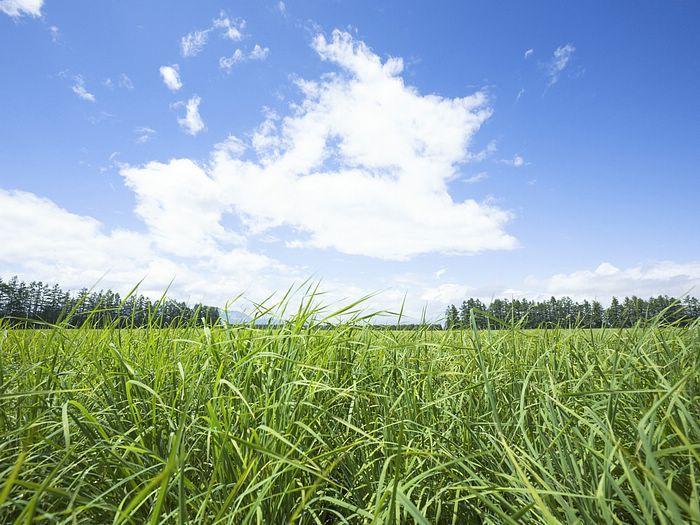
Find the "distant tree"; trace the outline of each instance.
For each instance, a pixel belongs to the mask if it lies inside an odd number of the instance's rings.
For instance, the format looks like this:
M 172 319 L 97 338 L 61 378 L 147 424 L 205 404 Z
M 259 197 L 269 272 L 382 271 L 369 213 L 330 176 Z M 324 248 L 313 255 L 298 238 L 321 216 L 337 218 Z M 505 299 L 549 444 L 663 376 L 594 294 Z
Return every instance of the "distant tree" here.
M 455 305 L 451 304 L 446 311 L 446 316 L 445 325 L 447 329 L 458 328 L 460 324 L 459 313 Z
M 219 319 L 219 310 L 215 307 L 199 304 L 194 307 L 166 298 L 155 306 L 150 299 L 142 295 L 133 295 L 123 302 L 119 294 L 109 290 L 103 290 L 92 292 L 84 288 L 74 295 L 64 291 L 57 285 L 50 286 L 37 280 L 26 285 L 15 276 L 6 282 L 0 279 L 0 319 L 8 319 L 12 323 L 27 325 L 41 322 L 56 323 L 73 313 L 68 321 L 74 326 L 80 326 L 89 321 L 91 325 L 104 326 L 116 322 L 118 327 L 134 327 L 143 326 L 155 319 L 163 325 L 172 325 L 185 321 L 204 322 L 210 325 L 216 324 Z

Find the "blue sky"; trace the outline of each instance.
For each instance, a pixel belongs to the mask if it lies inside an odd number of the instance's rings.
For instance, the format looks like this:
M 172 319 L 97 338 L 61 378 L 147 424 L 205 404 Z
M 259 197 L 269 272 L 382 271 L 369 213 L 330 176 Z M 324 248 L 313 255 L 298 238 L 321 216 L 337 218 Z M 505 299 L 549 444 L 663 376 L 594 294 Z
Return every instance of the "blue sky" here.
M 144 291 L 156 294 L 174 278 L 172 292 L 182 298 L 219 304 L 241 292 L 254 299 L 308 277 L 321 278 L 332 299 L 384 290 L 375 305 L 396 307 L 405 293 L 415 314 L 423 306 L 438 314 L 446 304 L 467 297 L 571 295 L 606 300 L 611 295 L 697 292 L 700 279 L 699 218 L 700 60 L 699 5 L 693 1 L 592 3 L 394 2 L 131 2 L 0 0 L 0 221 L 0 275 L 57 281 L 74 289 L 97 282 L 122 290 L 144 277 Z

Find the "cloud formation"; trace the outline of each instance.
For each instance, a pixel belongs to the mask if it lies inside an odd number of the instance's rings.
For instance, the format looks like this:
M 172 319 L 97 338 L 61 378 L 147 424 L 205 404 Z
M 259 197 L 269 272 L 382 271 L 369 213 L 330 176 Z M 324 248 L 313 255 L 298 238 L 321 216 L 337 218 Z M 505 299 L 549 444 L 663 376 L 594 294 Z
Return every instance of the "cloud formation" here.
M 208 30 L 196 30 L 182 37 L 180 44 L 181 52 L 182 56 L 186 58 L 198 55 L 203 49 L 206 43 L 208 36 Z
M 185 105 L 186 113 L 184 117 L 178 118 L 178 123 L 185 133 L 194 136 L 205 130 L 205 125 L 199 113 L 199 106 L 201 102 L 201 98 L 195 94 L 185 103 L 181 102 L 175 105 L 178 106 Z
M 182 88 L 182 84 L 179 73 L 179 68 L 177 64 L 170 66 L 161 66 L 159 69 L 160 74 L 164 83 L 168 89 L 172 91 L 176 91 Z
M 143 144 L 150 141 L 157 132 L 153 129 L 145 126 L 141 126 L 134 129 L 134 133 L 136 136 L 136 142 L 139 144 Z
M 660 294 L 666 294 L 678 297 L 689 292 L 697 295 L 700 290 L 700 261 L 693 261 L 686 263 L 677 263 L 669 261 L 660 261 L 621 269 L 605 261 L 593 270 L 580 270 L 567 274 L 557 274 L 544 279 L 531 277 L 526 280 L 526 284 L 540 294 L 557 296 L 566 295 L 576 298 L 598 298 L 606 301 L 612 296 L 636 295 L 640 297 L 647 297 Z
M 43 4 L 43 0 L 0 0 L 0 11 L 13 18 L 17 18 L 26 15 L 34 17 L 40 17 Z
M 74 83 L 72 87 L 72 91 L 79 97 L 84 100 L 92 102 L 96 102 L 96 97 L 90 92 L 85 88 L 85 83 L 83 78 L 80 74 L 74 77 Z
M 349 34 L 335 30 L 330 40 L 319 34 L 312 45 L 321 59 L 341 68 L 317 81 L 297 81 L 304 98 L 285 119 L 270 114 L 254 133 L 250 145 L 258 160 L 250 161 L 218 153 L 210 169 L 211 175 L 252 234 L 281 226 L 290 226 L 304 234 L 288 242 L 291 247 L 331 248 L 344 253 L 402 261 L 422 253 L 434 252 L 471 254 L 494 249 L 513 249 L 518 242 L 503 229 L 511 217 L 509 211 L 469 199 L 455 203 L 447 189 L 448 181 L 453 178 L 459 165 L 469 159 L 469 140 L 491 113 L 483 92 L 452 99 L 418 93 L 416 89 L 406 85 L 400 75 L 404 66 L 400 57 L 383 61 L 362 42 L 355 41 Z
M 255 44 L 254 48 L 247 54 L 243 52 L 240 48 L 236 49 L 230 57 L 221 57 L 219 60 L 219 67 L 228 73 L 232 70 L 233 66 L 248 60 L 265 60 L 268 56 L 270 51 L 268 47 L 263 47 L 259 44 Z
M 554 51 L 553 56 L 548 65 L 548 86 L 554 85 L 559 79 L 561 74 L 568 65 L 576 49 L 572 44 L 568 43 L 559 47 Z

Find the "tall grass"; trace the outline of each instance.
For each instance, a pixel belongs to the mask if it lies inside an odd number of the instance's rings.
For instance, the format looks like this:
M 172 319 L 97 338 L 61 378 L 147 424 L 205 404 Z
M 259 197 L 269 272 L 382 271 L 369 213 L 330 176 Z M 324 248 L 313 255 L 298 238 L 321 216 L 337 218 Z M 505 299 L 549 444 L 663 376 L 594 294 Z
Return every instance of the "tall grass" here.
M 127 330 L 112 327 L 70 329 L 67 323 L 38 330 L 0 330 L 0 522 L 85 523 L 317 523 L 700 523 L 700 325 L 684 328 L 651 326 L 622 330 L 521 330 L 516 326 L 490 331 L 386 331 L 363 325 L 355 305 L 326 314 L 309 299 L 285 325 L 263 328 L 186 326 Z

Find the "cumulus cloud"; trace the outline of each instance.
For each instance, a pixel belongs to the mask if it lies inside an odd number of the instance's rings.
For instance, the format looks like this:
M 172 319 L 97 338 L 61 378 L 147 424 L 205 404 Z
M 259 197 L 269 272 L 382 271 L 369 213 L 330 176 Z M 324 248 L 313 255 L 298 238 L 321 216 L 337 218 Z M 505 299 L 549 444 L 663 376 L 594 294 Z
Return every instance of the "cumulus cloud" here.
M 83 78 L 80 74 L 74 77 L 74 83 L 72 87 L 72 91 L 78 96 L 82 99 L 87 101 L 94 102 L 96 101 L 96 97 L 90 92 L 85 88 L 85 83 Z
M 396 57 L 383 60 L 365 44 L 338 30 L 329 38 L 319 35 L 313 40 L 313 49 L 332 71 L 315 80 L 296 79 L 301 98 L 280 114 L 268 111 L 260 125 L 245 139 L 230 136 L 215 146 L 207 163 L 181 158 L 135 166 L 118 166 L 124 183 L 136 196 L 135 216 L 146 226 L 143 232 L 107 228 L 94 218 L 76 215 L 32 194 L 4 192 L 0 218 L 6 226 L 0 236 L 0 259 L 27 276 L 83 286 L 110 269 L 109 283 L 133 284 L 147 272 L 160 292 L 174 276 L 179 287 L 172 289 L 182 298 L 204 297 L 210 303 L 245 289 L 252 293 L 282 289 L 304 273 L 246 248 L 249 240 L 272 235 L 285 238 L 289 247 L 310 247 L 381 259 L 404 260 L 425 253 L 467 254 L 516 248 L 517 241 L 505 231 L 512 214 L 491 203 L 467 199 L 454 200 L 448 186 L 456 180 L 464 164 L 478 157 L 470 151 L 470 140 L 491 114 L 486 95 L 481 92 L 453 98 L 421 93 L 402 79 L 403 61 Z M 468 283 L 449 283 L 437 290 L 421 283 L 410 285 L 416 298 L 438 305 L 444 299 L 471 290 Z M 196 96 L 175 105 L 186 112 L 178 121 L 187 133 L 197 134 L 205 128 L 199 113 L 200 98 Z M 382 285 L 332 282 L 349 298 L 384 287 Z M 390 297 L 382 294 L 383 305 L 396 306 L 408 284 L 395 280 Z M 150 135 L 146 128 L 136 131 L 137 137 Z M 37 218 L 25 222 L 26 214 Z
M 315 37 L 314 48 L 322 59 L 340 67 L 342 71 L 325 76 L 319 81 L 298 81 L 305 99 L 286 118 L 267 117 L 250 141 L 258 162 L 216 156 L 211 173 L 252 233 L 287 225 L 307 234 L 290 241 L 288 245 L 335 249 L 344 253 L 403 260 L 424 252 L 473 253 L 494 249 L 513 249 L 517 243 L 504 229 L 511 213 L 492 205 L 469 199 L 456 203 L 447 190 L 447 182 L 454 177 L 457 166 L 469 159 L 469 140 L 491 113 L 483 92 L 452 99 L 418 93 L 416 89 L 406 85 L 400 75 L 404 65 L 399 57 L 383 61 L 363 43 L 356 41 L 347 33 L 335 31 L 330 40 L 321 35 Z
M 178 119 L 178 123 L 185 133 L 194 136 L 206 129 L 205 125 L 199 113 L 199 106 L 201 102 L 201 98 L 195 94 L 185 104 L 186 113 L 184 117 Z M 178 107 L 184 103 L 177 103 Z
M 159 248 L 160 243 L 167 238 L 167 231 L 143 234 L 123 229 L 108 230 L 101 222 L 92 217 L 71 213 L 51 201 L 27 192 L 0 190 L 0 221 L 4 226 L 0 231 L 0 276 L 5 279 L 16 274 L 25 279 L 59 283 L 66 288 L 77 289 L 99 283 L 99 287 L 108 287 L 124 293 L 145 277 L 141 292 L 158 298 L 175 278 L 169 292 L 182 300 L 201 301 L 221 305 L 242 292 L 259 299 L 276 290 L 282 290 L 300 276 L 292 269 L 264 255 L 251 252 L 243 247 L 220 247 L 199 253 L 197 258 L 186 260 L 173 256 Z M 147 209 L 139 212 L 148 217 Z M 139 206 L 151 206 L 140 202 Z
M 572 44 L 568 43 L 559 47 L 554 51 L 553 56 L 549 63 L 547 68 L 548 74 L 548 86 L 554 85 L 559 79 L 561 74 L 569 64 L 572 57 L 576 49 Z
M 0 0 L 0 10 L 12 18 L 17 18 L 26 15 L 34 17 L 40 17 L 43 4 L 43 0 Z
M 176 91 L 182 88 L 182 84 L 179 73 L 179 68 L 177 64 L 173 64 L 172 66 L 161 66 L 159 69 L 160 74 L 165 85 L 172 91 Z
M 152 162 L 142 167 L 125 167 L 120 172 L 129 188 L 133 190 L 137 199 L 136 213 L 148 227 L 152 237 L 161 250 L 176 255 L 193 257 L 214 251 L 221 243 L 241 242 L 241 236 L 224 229 L 220 222 L 227 205 L 221 201 L 218 187 L 203 169 L 189 159 L 171 160 L 168 164 Z

